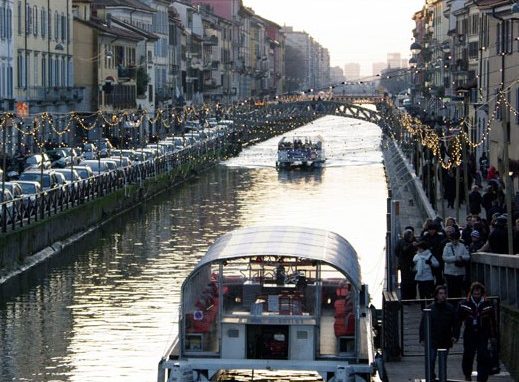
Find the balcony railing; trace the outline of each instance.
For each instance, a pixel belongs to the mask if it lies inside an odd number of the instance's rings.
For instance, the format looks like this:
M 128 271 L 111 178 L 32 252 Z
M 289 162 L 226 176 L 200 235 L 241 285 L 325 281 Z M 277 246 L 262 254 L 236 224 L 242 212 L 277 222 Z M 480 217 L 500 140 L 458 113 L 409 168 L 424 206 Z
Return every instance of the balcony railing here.
M 45 101 L 50 102 L 80 102 L 83 98 L 84 88 L 80 87 L 60 87 L 57 86 L 53 87 L 29 87 L 25 89 L 21 89 L 25 94 L 26 101 L 41 102 Z

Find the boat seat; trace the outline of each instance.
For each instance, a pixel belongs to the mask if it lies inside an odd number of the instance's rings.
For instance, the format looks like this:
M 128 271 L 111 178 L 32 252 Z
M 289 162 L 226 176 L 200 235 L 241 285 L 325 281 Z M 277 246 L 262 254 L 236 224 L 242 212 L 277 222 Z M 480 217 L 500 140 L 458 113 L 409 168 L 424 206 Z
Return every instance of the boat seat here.
M 349 312 L 344 317 L 340 318 L 336 318 L 334 325 L 334 331 L 336 337 L 346 336 L 350 336 L 355 334 L 355 316 L 353 312 Z

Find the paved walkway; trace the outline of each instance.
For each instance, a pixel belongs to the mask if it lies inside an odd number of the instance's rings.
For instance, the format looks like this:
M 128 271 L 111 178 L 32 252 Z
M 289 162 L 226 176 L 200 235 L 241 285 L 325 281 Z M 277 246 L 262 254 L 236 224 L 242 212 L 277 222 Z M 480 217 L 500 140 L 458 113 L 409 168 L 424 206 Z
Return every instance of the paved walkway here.
M 415 197 L 412 191 L 412 176 L 402 173 L 401 169 L 388 168 L 388 174 L 393 194 L 393 198 L 400 201 L 400 205 L 398 218 L 401 229 L 409 225 L 414 227 L 417 237 L 421 232 L 423 223 L 427 217 L 419 206 L 419 202 Z M 425 374 L 424 369 L 424 360 L 423 356 L 415 356 L 409 355 L 401 358 L 400 362 L 386 362 L 386 368 L 390 382 L 399 381 L 419 381 L 423 379 Z M 449 380 L 456 380 L 463 381 L 464 377 L 461 368 L 461 354 L 451 354 L 448 358 L 447 371 Z M 513 381 L 503 365 L 501 365 L 502 374 L 489 377 L 489 381 L 497 381 L 504 382 Z M 444 219 L 449 216 L 456 217 L 456 210 L 451 208 L 446 208 L 446 200 L 445 202 L 445 216 L 441 216 L 442 208 L 440 203 L 438 206 L 438 214 Z M 459 211 L 459 224 L 463 226 L 466 218 L 466 207 L 462 204 Z M 398 162 L 389 160 L 386 152 L 386 167 L 391 163 L 396 164 Z M 475 372 L 472 380 L 476 380 Z

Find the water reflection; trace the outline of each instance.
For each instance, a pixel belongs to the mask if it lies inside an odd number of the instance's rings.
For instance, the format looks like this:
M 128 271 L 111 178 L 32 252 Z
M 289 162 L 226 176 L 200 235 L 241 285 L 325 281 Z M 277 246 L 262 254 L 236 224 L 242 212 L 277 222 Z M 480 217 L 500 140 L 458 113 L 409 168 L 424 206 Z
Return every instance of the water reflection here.
M 280 183 L 307 184 L 311 186 L 315 186 L 322 182 L 325 169 L 323 168 L 316 168 L 312 169 L 306 168 L 298 168 L 294 169 L 280 169 L 278 172 L 278 180 Z
M 352 125 L 349 119 L 328 117 L 302 129 L 316 132 L 324 137 L 330 167 L 314 171 L 276 171 L 274 165 L 278 138 L 247 149 L 241 155 L 174 189 L 169 190 L 153 201 L 115 219 L 76 245 L 0 289 L 0 381 L 151 381 L 155 379 L 157 361 L 175 334 L 178 317 L 179 288 L 183 280 L 212 242 L 222 234 L 236 228 L 253 225 L 288 224 L 329 229 L 346 237 L 358 251 L 364 280 L 369 281 L 371 293 L 379 299 L 383 278 L 383 252 L 385 240 L 385 210 L 387 193 L 379 148 L 380 130 L 371 124 Z M 355 146 L 355 153 L 347 148 L 350 139 Z

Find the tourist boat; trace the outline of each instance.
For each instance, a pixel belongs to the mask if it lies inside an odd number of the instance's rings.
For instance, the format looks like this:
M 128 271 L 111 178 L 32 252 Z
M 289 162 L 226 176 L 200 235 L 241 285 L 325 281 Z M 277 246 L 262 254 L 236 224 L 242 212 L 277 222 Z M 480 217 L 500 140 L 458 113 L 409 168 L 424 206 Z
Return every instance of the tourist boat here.
M 278 158 L 276 163 L 276 167 L 281 168 L 287 168 L 295 166 L 302 166 L 321 167 L 326 160 L 323 145 L 323 139 L 319 136 L 295 136 L 293 137 L 282 137 L 278 144 Z
M 181 293 L 178 335 L 158 364 L 158 382 L 211 381 L 227 370 L 297 370 L 318 372 L 324 381 L 337 382 L 369 381 L 376 364 L 373 360 L 370 310 L 367 306 L 369 298 L 366 286 L 361 284 L 360 268 L 356 252 L 348 242 L 336 233 L 318 229 L 286 226 L 242 228 L 223 235 L 209 249 L 183 283 Z

